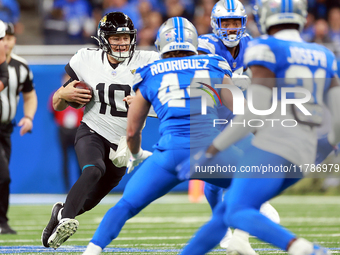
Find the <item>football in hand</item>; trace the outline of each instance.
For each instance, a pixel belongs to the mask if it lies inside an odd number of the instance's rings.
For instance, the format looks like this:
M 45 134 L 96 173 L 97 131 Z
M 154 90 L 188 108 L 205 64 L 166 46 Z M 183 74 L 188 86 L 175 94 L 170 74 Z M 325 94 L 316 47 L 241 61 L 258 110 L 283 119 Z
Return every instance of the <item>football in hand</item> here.
M 92 88 L 86 83 L 82 81 L 81 81 L 73 86 L 76 88 L 81 89 L 87 89 L 91 91 L 91 96 L 92 94 Z M 85 106 L 85 104 L 81 104 L 74 102 L 67 102 L 69 105 L 70 106 L 76 109 L 79 109 Z

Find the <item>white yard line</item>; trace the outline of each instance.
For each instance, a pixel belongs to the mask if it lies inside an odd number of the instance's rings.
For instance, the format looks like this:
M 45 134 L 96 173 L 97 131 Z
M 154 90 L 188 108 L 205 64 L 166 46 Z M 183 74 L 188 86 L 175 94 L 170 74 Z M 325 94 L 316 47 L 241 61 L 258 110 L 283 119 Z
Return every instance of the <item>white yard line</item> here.
M 66 198 L 66 194 L 10 194 L 10 204 L 15 205 L 15 204 L 19 205 L 24 204 L 53 204 L 58 201 L 65 201 Z M 187 195 L 183 194 L 171 194 L 171 193 L 162 197 L 154 202 L 155 203 L 167 204 L 174 203 L 190 203 Z M 104 198 L 101 202 L 101 204 L 110 204 L 114 205 L 118 202 L 122 195 L 120 194 L 110 194 Z M 200 203 L 206 203 L 205 199 Z
M 281 217 L 281 222 L 283 225 L 287 223 L 332 223 L 337 224 L 335 223 L 340 223 L 340 217 Z
M 134 223 L 134 224 L 138 223 L 159 224 L 176 223 L 181 224 L 204 223 L 211 219 L 210 217 L 204 216 L 199 216 L 177 217 L 149 217 L 137 216 L 127 221 L 127 223 Z M 284 225 L 288 223 L 316 223 L 314 224 L 321 223 L 340 223 L 340 217 L 281 217 L 281 223 Z M 98 217 L 93 220 L 94 223 L 100 223 L 103 217 Z M 309 232 L 308 228 L 305 229 Z
M 143 240 L 182 240 L 180 239 L 187 240 L 189 239 L 193 236 L 189 235 L 184 235 L 186 236 L 158 236 L 128 237 L 119 237 L 114 241 L 124 241 Z M 32 243 L 39 242 L 42 240 L 38 239 L 17 239 L 15 240 L 0 240 L 0 243 Z M 332 234 L 305 234 L 302 236 L 307 237 L 339 237 L 340 233 L 336 233 Z M 72 237 L 66 242 L 86 242 L 90 241 L 91 238 L 80 238 Z M 252 243 L 250 244 L 255 245 L 265 244 L 267 243 Z M 324 243 L 330 244 L 334 243 L 335 244 L 338 242 L 325 242 Z M 157 244 L 157 246 L 161 246 L 161 244 Z M 145 244 L 146 247 L 150 244 Z M 133 244 L 127 244 L 130 246 Z M 155 246 L 155 243 L 151 245 Z M 178 244 L 173 244 L 176 245 L 180 245 Z M 142 244 L 137 244 L 140 245 Z M 122 245 L 117 245 L 120 246 Z
M 279 204 L 311 204 L 309 205 L 317 204 L 321 205 L 323 204 L 336 205 L 340 205 L 340 196 L 297 196 L 280 196 L 271 200 L 272 205 Z M 57 201 L 65 201 L 66 194 L 10 194 L 10 202 L 12 205 L 17 204 L 53 204 Z M 181 204 L 185 203 L 189 203 L 188 196 L 189 195 L 183 194 L 170 193 L 155 201 L 155 203 L 177 203 Z M 119 201 L 122 195 L 120 194 L 110 194 L 103 199 L 101 203 L 104 204 L 114 204 Z M 206 199 L 202 199 L 201 203 L 206 203 Z

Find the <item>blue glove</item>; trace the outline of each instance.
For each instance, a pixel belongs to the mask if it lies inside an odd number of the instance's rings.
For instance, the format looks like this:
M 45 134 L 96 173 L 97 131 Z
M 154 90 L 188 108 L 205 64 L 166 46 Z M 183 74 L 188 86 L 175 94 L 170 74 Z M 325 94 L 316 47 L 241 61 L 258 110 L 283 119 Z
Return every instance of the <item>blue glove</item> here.
M 333 150 L 337 151 L 337 146 L 334 146 L 329 143 L 328 138 L 326 135 L 325 137 L 321 138 L 318 139 L 317 150 L 317 154 L 315 164 L 319 164 L 322 163 Z
M 202 149 L 192 156 L 183 161 L 176 167 L 177 175 L 178 179 L 182 181 L 189 180 L 191 176 L 191 168 L 193 172 L 196 166 L 201 166 L 206 165 L 207 161 L 211 159 L 212 155 L 206 153 L 206 149 Z

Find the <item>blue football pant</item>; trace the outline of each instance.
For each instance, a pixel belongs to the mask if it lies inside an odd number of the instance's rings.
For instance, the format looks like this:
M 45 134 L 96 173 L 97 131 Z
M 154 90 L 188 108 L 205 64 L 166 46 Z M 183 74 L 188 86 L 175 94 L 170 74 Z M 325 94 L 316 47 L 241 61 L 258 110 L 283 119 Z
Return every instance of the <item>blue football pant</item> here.
M 204 194 L 212 210 L 213 211 L 217 204 L 222 200 L 224 189 L 215 185 L 205 182 L 204 189 Z
M 212 210 L 214 210 L 214 209 L 218 202 L 222 201 L 222 200 L 224 189 L 220 187 L 206 182 L 204 188 L 204 193 L 207 200 Z M 244 138 L 236 143 L 235 146 L 241 150 L 243 151 L 251 146 L 251 142 L 254 136 L 253 134 L 249 134 Z
M 275 178 L 259 178 L 259 173 L 247 173 L 247 175 L 243 174 L 236 174 L 228 191 L 226 194 L 222 203 L 217 205 L 213 213 L 212 220 L 199 230 L 199 231 L 186 247 L 181 254 L 188 255 L 204 254 L 216 246 L 223 237 L 226 232 L 228 227 L 232 227 L 243 230 L 262 240 L 275 245 L 285 251 L 289 243 L 296 236 L 281 226 L 275 223 L 259 212 L 259 210 L 262 204 L 279 194 L 285 189 L 297 182 L 300 178 L 285 178 L 285 173 L 278 173 Z M 290 162 L 279 156 L 259 149 L 252 146 L 244 152 L 246 156 L 241 159 L 238 169 L 242 166 L 256 166 L 265 165 L 280 166 L 278 165 L 291 166 Z M 203 243 L 203 239 L 208 241 Z M 241 178 L 246 176 L 249 178 Z
M 104 217 L 95 233 L 91 242 L 103 248 L 107 246 L 110 242 L 118 236 L 120 231 L 124 225 L 126 221 L 140 212 L 144 208 L 153 201 L 169 192 L 174 187 L 181 182 L 177 177 L 177 173 L 175 169 L 178 164 L 190 156 L 190 149 L 180 149 L 178 150 L 172 150 L 162 151 L 156 150 L 143 164 L 134 174 L 126 185 L 123 196 L 118 203 L 107 212 Z M 224 158 L 230 157 L 230 163 L 235 165 L 240 155 L 238 150 L 231 149 L 224 152 L 222 152 L 227 154 Z M 230 179 L 207 179 L 209 182 L 226 187 L 230 185 Z
M 218 202 L 222 200 L 224 189 L 215 185 L 209 183 L 205 183 L 204 192 L 206 198 L 212 210 L 214 209 Z M 317 152 L 317 156 L 315 162 L 315 164 L 321 164 L 329 155 L 334 149 L 334 147 L 330 145 L 326 136 L 323 137 L 318 139 Z M 250 147 L 252 138 L 254 138 L 252 134 L 241 140 L 235 144 L 239 149 L 244 150 L 249 147 Z M 338 146 L 339 148 L 340 144 L 336 146 Z

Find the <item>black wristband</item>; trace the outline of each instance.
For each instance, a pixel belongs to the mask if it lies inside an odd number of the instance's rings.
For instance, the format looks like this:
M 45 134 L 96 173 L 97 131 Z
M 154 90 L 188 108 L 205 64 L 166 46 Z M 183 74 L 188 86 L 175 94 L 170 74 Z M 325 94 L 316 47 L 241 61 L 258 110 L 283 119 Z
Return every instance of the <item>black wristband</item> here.
M 70 79 L 66 81 L 63 85 L 63 87 L 65 87 L 74 80 L 71 78 Z

